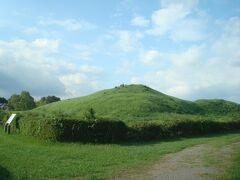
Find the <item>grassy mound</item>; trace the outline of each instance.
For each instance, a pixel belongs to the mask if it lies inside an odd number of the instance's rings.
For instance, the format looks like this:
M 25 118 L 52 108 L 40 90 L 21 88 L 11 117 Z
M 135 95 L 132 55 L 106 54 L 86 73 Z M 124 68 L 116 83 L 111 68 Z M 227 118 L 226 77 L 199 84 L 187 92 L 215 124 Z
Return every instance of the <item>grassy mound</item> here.
M 235 130 L 240 130 L 240 121 L 239 104 L 234 103 L 222 100 L 199 100 L 195 102 L 187 101 L 166 95 L 143 85 L 122 85 L 111 89 L 100 91 L 91 95 L 82 97 L 65 100 L 46 105 L 30 111 L 18 112 L 18 117 L 12 130 L 24 134 L 38 137 L 42 139 L 62 141 L 100 142 L 116 142 L 128 140 L 149 140 L 192 135 L 197 135 Z M 90 114 L 85 113 L 91 108 L 93 108 Z
M 35 108 L 34 112 L 43 113 L 50 113 L 58 111 L 69 114 L 71 118 L 81 118 L 84 112 L 89 108 L 93 108 L 95 111 L 97 116 L 107 118 L 112 118 L 122 120 L 128 120 L 126 119 L 134 120 L 143 118 L 148 119 L 148 118 L 157 117 L 161 113 L 168 113 L 191 114 L 198 114 L 203 113 L 203 109 L 196 104 L 190 101 L 187 101 L 166 95 L 143 85 L 124 85 L 111 89 L 100 91 L 91 95 L 82 97 L 65 100 L 47 105 L 36 109 Z
M 217 114 L 222 115 L 226 114 L 231 113 L 231 114 L 240 113 L 240 105 L 236 103 L 229 101 L 228 101 L 221 99 L 203 99 L 195 101 L 196 104 L 203 109 L 206 114 Z

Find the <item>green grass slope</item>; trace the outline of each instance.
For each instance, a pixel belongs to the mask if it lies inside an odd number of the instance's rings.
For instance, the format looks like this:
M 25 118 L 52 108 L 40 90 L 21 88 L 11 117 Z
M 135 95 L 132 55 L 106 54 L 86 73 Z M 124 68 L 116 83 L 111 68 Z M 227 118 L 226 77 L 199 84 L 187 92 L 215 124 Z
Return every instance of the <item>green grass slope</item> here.
M 156 116 L 160 113 L 166 113 L 193 114 L 197 114 L 202 112 L 202 108 L 196 104 L 190 101 L 187 101 L 166 95 L 143 85 L 124 85 L 111 89 L 103 90 L 93 94 L 87 96 L 65 100 L 47 105 L 36 109 L 35 108 L 34 112 L 38 112 L 49 113 L 61 111 L 70 115 L 70 117 L 81 117 L 85 111 L 89 108 L 93 108 L 95 111 L 97 116 L 118 119 L 123 120 L 130 119 L 147 118 Z
M 206 114 L 215 114 L 220 115 L 229 114 L 227 113 L 235 114 L 240 113 L 240 105 L 236 103 L 229 101 L 228 101 L 221 99 L 201 99 L 194 102 L 203 109 Z

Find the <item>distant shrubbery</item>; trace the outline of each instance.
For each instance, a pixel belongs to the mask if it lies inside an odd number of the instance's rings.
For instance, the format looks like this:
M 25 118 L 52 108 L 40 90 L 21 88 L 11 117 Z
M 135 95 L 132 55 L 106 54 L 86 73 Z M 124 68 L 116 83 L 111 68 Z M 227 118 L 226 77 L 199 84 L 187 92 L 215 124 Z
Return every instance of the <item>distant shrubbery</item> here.
M 13 110 L 18 110 L 16 111 L 23 110 L 27 110 L 32 109 L 36 107 L 34 100 L 34 99 L 30 94 L 30 93 L 26 91 L 22 91 L 20 95 L 15 94 L 10 97 L 8 101 L 8 109 Z
M 38 102 L 37 100 L 36 105 L 37 107 L 45 105 L 51 103 L 56 102 L 62 100 L 58 97 L 54 96 L 49 96 L 45 97 L 42 97 Z
M 59 97 L 53 96 L 42 97 L 40 100 L 35 102 L 34 98 L 30 95 L 30 93 L 26 91 L 23 91 L 19 94 L 13 94 L 8 100 L 3 97 L 0 97 L 0 109 L 5 109 L 17 111 L 21 111 L 30 110 L 36 107 L 42 106 L 50 103 L 59 101 L 61 100 Z

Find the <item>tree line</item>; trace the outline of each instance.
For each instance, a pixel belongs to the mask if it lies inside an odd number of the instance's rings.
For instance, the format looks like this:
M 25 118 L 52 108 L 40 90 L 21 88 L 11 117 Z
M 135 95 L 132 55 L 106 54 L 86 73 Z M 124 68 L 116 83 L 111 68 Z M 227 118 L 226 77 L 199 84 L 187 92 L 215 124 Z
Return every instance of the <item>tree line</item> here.
M 28 110 L 54 102 L 62 100 L 59 97 L 53 96 L 42 97 L 40 100 L 36 101 L 34 99 L 30 94 L 30 93 L 26 91 L 23 91 L 19 94 L 14 94 L 7 100 L 6 98 L 2 97 L 0 97 L 0 108 L 2 109 L 15 110 L 17 111 Z

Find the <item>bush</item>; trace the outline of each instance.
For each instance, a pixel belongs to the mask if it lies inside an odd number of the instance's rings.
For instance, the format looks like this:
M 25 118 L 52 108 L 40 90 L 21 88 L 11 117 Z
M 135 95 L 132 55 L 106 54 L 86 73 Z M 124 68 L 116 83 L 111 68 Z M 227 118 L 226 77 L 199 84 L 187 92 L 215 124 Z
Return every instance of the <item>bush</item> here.
M 233 130 L 240 130 L 240 121 L 231 121 L 225 122 L 205 120 L 189 120 L 173 121 L 166 123 L 158 123 L 148 122 L 127 126 L 123 122 L 104 119 L 86 120 L 68 119 L 63 115 L 56 115 L 52 117 L 43 117 L 42 115 L 34 113 L 27 113 L 23 114 L 19 114 L 13 126 L 14 131 L 25 135 L 29 135 L 50 141 L 75 141 L 87 143 L 87 142 L 98 143 L 113 143 L 123 141 L 136 141 L 160 140 L 164 138 L 198 135 L 230 131 Z
M 130 140 L 159 140 L 164 138 L 177 137 L 185 136 L 200 135 L 206 134 L 223 132 L 236 130 L 240 130 L 240 121 L 235 121 L 223 122 L 206 120 L 204 121 L 198 121 L 188 120 L 186 121 L 174 121 L 170 123 L 161 123 L 163 124 L 157 123 L 147 123 L 135 125 L 129 127 L 127 135 L 127 139 Z
M 80 120 L 66 119 L 63 117 L 51 117 L 53 118 L 46 117 L 44 118 L 40 115 L 31 113 L 23 116 L 19 116 L 21 122 L 19 127 L 19 131 L 21 134 L 35 136 L 49 141 L 70 141 L 89 142 L 100 143 L 113 142 L 117 142 L 122 141 L 125 139 L 127 131 L 127 126 L 123 122 L 119 121 L 106 120 L 102 119 L 96 120 L 88 120 L 90 121 Z

